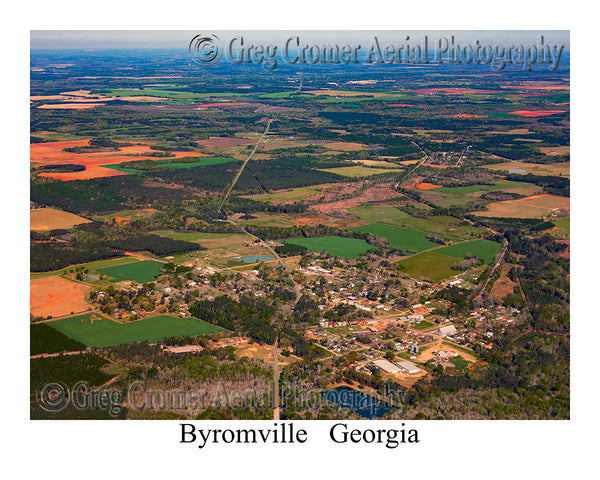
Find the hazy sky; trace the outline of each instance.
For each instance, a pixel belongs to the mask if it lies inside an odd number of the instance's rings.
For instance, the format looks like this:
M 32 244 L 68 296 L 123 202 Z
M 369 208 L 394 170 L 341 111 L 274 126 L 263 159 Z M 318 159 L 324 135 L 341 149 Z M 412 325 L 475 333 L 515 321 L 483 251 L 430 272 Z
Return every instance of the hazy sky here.
M 514 43 L 518 44 L 537 43 L 543 34 L 545 43 L 559 44 L 569 48 L 569 31 L 560 30 L 546 31 L 527 31 L 455 30 L 451 31 L 427 30 L 412 31 L 408 30 L 386 31 L 367 30 L 363 31 L 313 31 L 305 30 L 255 31 L 230 30 L 178 31 L 156 30 L 152 31 L 136 30 L 88 30 L 84 31 L 70 30 L 31 30 L 30 35 L 30 48 L 35 49 L 65 49 L 138 48 L 187 48 L 191 39 L 197 34 L 215 34 L 225 40 L 241 35 L 253 42 L 268 42 L 279 44 L 292 35 L 298 35 L 303 41 L 312 42 L 321 41 L 354 43 L 371 39 L 375 35 L 381 40 L 393 42 L 404 42 L 409 35 L 409 41 L 420 41 L 426 36 L 434 38 L 455 36 L 455 42 L 472 43 L 479 39 L 480 43 L 501 44 Z

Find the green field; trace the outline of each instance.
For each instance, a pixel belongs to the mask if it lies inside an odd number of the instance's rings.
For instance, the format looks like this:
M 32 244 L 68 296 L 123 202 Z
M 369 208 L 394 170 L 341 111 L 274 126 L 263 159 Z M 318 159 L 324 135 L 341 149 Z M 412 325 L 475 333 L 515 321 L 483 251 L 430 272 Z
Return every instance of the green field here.
M 282 201 L 290 201 L 301 200 L 305 198 L 317 195 L 322 192 L 323 189 L 335 184 L 320 184 L 320 185 L 301 187 L 277 191 L 270 193 L 266 193 L 244 196 L 241 198 L 248 198 L 263 201 L 271 201 L 275 202 Z
M 435 247 L 438 245 L 430 241 L 425 238 L 427 234 L 423 232 L 380 223 L 372 224 L 353 228 L 350 230 L 371 233 L 387 240 L 390 247 L 407 250 L 420 251 Z
M 226 163 L 235 162 L 240 161 L 232 158 L 222 157 L 197 157 L 200 159 L 196 162 L 180 163 L 167 163 L 170 161 L 168 160 L 157 162 L 157 166 L 161 167 L 170 168 L 181 169 L 194 167 L 201 166 L 207 166 Z
M 350 208 L 348 210 L 351 214 L 356 216 L 367 222 L 372 223 L 380 222 L 397 224 L 402 219 L 411 217 L 408 214 L 398 209 L 397 207 L 389 205 L 367 205 L 363 206 Z
M 132 263 L 96 269 L 100 273 L 112 277 L 112 282 L 118 282 L 127 280 L 131 280 L 138 283 L 142 283 L 154 281 L 156 276 L 159 275 L 160 271 L 163 266 L 163 263 L 149 260 L 147 261 L 137 261 Z
M 448 216 L 430 216 L 423 218 L 412 217 L 404 212 L 393 206 L 383 205 L 369 205 L 347 209 L 351 213 L 357 216 L 366 222 L 391 224 L 408 229 L 428 233 L 438 236 L 460 239 L 467 238 L 471 235 L 475 235 L 481 233 L 486 233 L 486 231 L 480 228 L 472 226 L 468 222 L 464 222 Z
M 493 183 L 493 185 L 474 185 L 463 187 L 443 187 L 432 190 L 432 192 L 446 192 L 460 195 L 479 196 L 474 194 L 492 191 L 502 191 L 527 195 L 532 195 L 540 191 L 540 187 L 529 183 L 501 180 Z
M 501 251 L 502 247 L 499 243 L 490 241 L 488 240 L 480 239 L 446 247 L 436 250 L 436 253 L 458 258 L 464 258 L 465 254 L 469 253 L 480 259 L 485 263 L 490 263 L 499 252 Z
M 366 241 L 360 239 L 348 238 L 336 236 L 326 236 L 324 237 L 302 238 L 295 238 L 286 240 L 287 243 L 303 246 L 314 252 L 320 252 L 324 251 L 332 255 L 346 258 L 348 257 L 357 258 L 363 253 L 372 248 Z
M 436 282 L 454 275 L 460 272 L 452 270 L 451 266 L 457 263 L 457 258 L 445 255 L 441 255 L 433 252 L 425 252 L 398 262 L 403 268 L 402 272 L 414 278 L 427 279 Z
M 118 323 L 114 321 L 95 314 L 86 314 L 46 323 L 66 335 L 90 347 L 100 346 L 104 347 L 143 341 L 156 342 L 167 337 L 176 337 L 218 333 L 224 329 L 193 317 L 179 318 L 166 315 L 161 315 L 123 324 Z
M 570 233 L 570 217 L 564 217 L 553 221 L 557 229 L 550 232 L 553 236 L 563 238 L 569 237 Z
M 255 226 L 289 227 L 292 227 L 296 225 L 292 219 L 294 216 L 289 214 L 262 212 L 252 212 L 252 216 L 257 218 L 247 219 L 249 220 L 239 219 L 235 221 L 244 226 L 248 225 Z M 307 214 L 303 214 L 302 217 L 311 217 Z
M 101 167 L 112 169 L 121 172 L 129 174 L 136 174 L 140 171 L 139 170 L 131 168 L 120 167 L 119 164 L 109 164 L 105 165 L 101 165 Z
M 209 249 L 237 246 L 250 239 L 249 235 L 241 234 L 217 233 L 193 232 L 177 232 L 173 230 L 160 230 L 150 232 L 150 233 L 179 240 L 183 240 L 198 243 Z
M 135 258 L 128 256 L 124 257 L 121 257 L 85 263 L 75 266 L 70 266 L 56 271 L 36 273 L 30 273 L 30 279 L 34 279 L 57 275 L 64 274 L 78 267 L 82 267 L 86 268 L 90 271 L 98 271 L 98 269 L 134 263 L 140 261 Z

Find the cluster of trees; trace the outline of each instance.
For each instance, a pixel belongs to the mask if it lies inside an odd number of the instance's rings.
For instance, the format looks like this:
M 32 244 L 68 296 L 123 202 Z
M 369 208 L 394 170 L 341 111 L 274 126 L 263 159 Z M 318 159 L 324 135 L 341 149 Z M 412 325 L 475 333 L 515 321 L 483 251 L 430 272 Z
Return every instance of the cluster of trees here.
M 148 206 L 160 206 L 165 203 L 193 199 L 193 193 L 188 191 L 157 186 L 151 186 L 145 185 L 143 179 L 135 175 L 119 175 L 119 176 L 99 178 L 87 180 L 75 180 L 66 182 L 38 177 L 30 184 L 30 200 L 41 205 L 53 206 L 76 214 L 113 212 L 141 205 Z
M 83 350 L 87 348 L 83 343 L 68 337 L 62 333 L 44 323 L 30 324 L 30 355 L 34 355 L 44 353 L 53 353 L 67 351 L 76 351 Z
M 235 332 L 241 335 L 245 335 L 259 342 L 273 344 L 277 336 L 277 329 L 271 324 L 276 310 L 267 299 L 257 298 L 251 294 L 241 296 L 237 302 L 227 295 L 222 295 L 211 301 L 206 299 L 193 303 L 189 308 L 191 315 L 205 321 Z
M 188 251 L 203 250 L 201 246 L 195 243 L 163 237 L 152 234 L 137 236 L 132 236 L 102 240 L 61 242 L 33 243 L 30 247 L 30 270 L 34 272 L 53 271 L 72 265 L 110 258 L 123 255 L 127 251 L 147 251 L 159 256 Z
M 543 187 L 546 193 L 554 194 L 568 197 L 570 194 L 570 179 L 565 177 L 555 176 L 546 176 L 527 174 L 523 175 L 517 174 L 506 174 L 506 180 L 530 183 Z
M 77 164 L 55 164 L 51 165 L 45 165 L 37 167 L 38 171 L 45 172 L 43 171 L 58 172 L 75 172 L 82 171 L 86 170 L 86 166 Z

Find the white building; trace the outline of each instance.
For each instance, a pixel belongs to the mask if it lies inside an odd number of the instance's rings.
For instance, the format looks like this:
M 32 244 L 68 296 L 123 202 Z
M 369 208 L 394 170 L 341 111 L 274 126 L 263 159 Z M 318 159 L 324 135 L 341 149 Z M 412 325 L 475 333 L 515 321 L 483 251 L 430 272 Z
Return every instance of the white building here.
M 454 325 L 449 325 L 441 327 L 440 327 L 438 331 L 440 335 L 444 337 L 445 336 L 452 335 L 457 333 L 457 331 Z
M 409 374 L 414 374 L 419 373 L 420 369 L 417 366 L 410 362 L 406 361 L 402 361 L 397 363 L 398 366 L 405 372 Z
M 400 368 L 387 360 L 383 359 L 379 359 L 381 360 L 377 360 L 373 361 L 374 366 L 375 365 L 379 368 L 387 373 L 396 373 L 400 371 Z

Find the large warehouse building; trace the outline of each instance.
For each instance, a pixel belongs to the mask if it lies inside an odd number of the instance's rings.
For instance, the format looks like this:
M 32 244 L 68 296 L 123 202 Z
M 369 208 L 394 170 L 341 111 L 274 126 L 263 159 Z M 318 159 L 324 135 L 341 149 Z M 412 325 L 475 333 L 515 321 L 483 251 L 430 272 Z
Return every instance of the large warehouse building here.
M 408 361 L 402 361 L 397 363 L 397 364 L 400 368 L 400 369 L 409 374 L 412 374 L 419 373 L 420 369 L 415 365 L 412 363 Z

